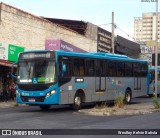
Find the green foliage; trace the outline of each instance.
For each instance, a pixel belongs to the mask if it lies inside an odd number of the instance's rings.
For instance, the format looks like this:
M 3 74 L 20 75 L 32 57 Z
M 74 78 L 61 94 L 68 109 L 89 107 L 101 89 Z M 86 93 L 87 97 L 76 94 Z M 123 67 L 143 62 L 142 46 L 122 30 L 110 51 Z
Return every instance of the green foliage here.
M 124 101 L 122 95 L 118 95 L 115 101 L 115 107 L 122 108 L 123 108 L 125 104 L 124 105 Z
M 153 98 L 152 96 L 152 101 L 153 105 L 156 109 L 160 109 L 160 103 L 155 95 Z

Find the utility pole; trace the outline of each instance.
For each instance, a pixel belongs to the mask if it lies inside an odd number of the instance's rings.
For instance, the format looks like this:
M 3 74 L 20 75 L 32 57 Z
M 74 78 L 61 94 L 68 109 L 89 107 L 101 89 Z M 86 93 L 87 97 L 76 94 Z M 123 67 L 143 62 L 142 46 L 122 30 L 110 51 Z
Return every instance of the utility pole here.
M 158 51 L 158 0 L 156 2 L 156 36 L 155 45 L 156 43 L 155 48 L 155 96 L 157 99 L 157 78 L 158 72 L 157 74 L 158 60 L 158 53 L 157 55 Z
M 112 49 L 112 53 L 115 53 L 114 38 L 114 25 L 115 27 L 114 22 L 114 12 L 112 12 L 112 46 L 111 44 Z
M 0 25 L 1 23 L 1 13 L 2 5 L 2 1 L 0 4 Z

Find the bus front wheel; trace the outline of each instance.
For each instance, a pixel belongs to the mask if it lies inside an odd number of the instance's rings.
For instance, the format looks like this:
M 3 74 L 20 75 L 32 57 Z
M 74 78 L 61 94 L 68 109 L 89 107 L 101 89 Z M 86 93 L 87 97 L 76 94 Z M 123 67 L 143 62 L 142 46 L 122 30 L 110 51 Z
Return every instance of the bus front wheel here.
M 49 110 L 51 106 L 52 105 L 40 105 L 40 108 L 43 110 Z
M 130 89 L 129 91 L 128 89 L 125 93 L 124 102 L 127 104 L 131 103 L 131 99 L 132 97 Z
M 74 98 L 74 101 L 72 105 L 72 109 L 75 110 L 79 110 L 81 108 L 82 102 L 82 98 L 80 94 L 76 94 Z

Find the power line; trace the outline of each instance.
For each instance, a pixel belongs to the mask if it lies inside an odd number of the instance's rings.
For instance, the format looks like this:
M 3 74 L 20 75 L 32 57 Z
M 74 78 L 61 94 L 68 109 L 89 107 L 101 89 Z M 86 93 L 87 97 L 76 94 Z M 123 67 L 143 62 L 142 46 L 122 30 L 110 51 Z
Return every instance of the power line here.
M 109 24 L 105 24 L 97 25 L 98 26 L 109 25 L 113 24 L 111 23 L 107 23 Z
M 136 41 L 132 36 L 127 33 L 115 24 L 114 23 L 114 28 L 118 31 L 119 30 L 125 34 L 126 35 L 128 35 L 126 36 L 134 40 L 135 41 Z M 112 25 L 112 23 L 106 23 L 108 24 L 103 24 L 97 26 L 109 25 Z
M 133 39 L 135 42 L 136 40 L 127 33 L 121 29 L 121 28 L 116 25 L 115 24 L 115 29 L 118 29 L 129 37 Z

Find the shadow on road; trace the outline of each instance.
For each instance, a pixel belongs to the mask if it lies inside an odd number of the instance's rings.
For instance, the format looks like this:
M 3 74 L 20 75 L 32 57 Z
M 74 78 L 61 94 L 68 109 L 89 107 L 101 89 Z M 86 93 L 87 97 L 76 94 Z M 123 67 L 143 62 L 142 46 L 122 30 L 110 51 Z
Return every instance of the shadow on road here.
M 20 112 L 32 112 L 47 113 L 59 113 L 70 112 L 74 112 L 72 113 L 76 112 L 76 111 L 72 109 L 69 105 L 52 105 L 50 109 L 48 110 L 41 110 L 39 106 L 30 106 L 22 107 L 18 107 Z M 84 104 L 83 106 L 82 104 L 82 109 L 89 109 L 94 107 L 96 105 L 94 104 Z

